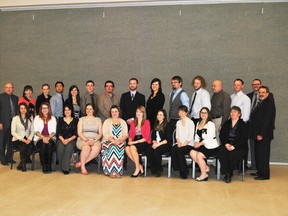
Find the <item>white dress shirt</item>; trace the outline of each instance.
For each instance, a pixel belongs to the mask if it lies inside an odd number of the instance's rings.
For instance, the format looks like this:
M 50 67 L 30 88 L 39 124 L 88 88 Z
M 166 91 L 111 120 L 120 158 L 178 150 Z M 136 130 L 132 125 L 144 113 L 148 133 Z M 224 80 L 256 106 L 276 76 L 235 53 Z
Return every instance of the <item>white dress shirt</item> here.
M 239 93 L 233 93 L 231 96 L 231 107 L 236 106 L 237 106 L 241 109 L 241 113 L 242 113 L 241 117 L 245 123 L 246 122 L 249 120 L 251 109 L 251 101 L 249 97 L 241 91 L 237 92 Z
M 206 90 L 202 88 L 200 88 L 192 94 L 190 108 L 190 112 L 188 113 L 192 113 L 190 115 L 191 118 L 199 119 L 200 117 L 199 113 L 202 107 L 207 107 L 210 111 L 211 107 L 210 93 Z M 191 107 L 195 93 L 197 93 L 192 109 L 192 111 L 191 112 Z

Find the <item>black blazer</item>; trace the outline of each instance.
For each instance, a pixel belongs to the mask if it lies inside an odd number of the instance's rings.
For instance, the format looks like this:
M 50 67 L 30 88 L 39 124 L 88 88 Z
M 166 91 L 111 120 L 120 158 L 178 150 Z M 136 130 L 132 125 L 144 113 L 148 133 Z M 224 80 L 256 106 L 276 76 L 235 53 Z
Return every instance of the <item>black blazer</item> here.
M 145 108 L 145 96 L 137 91 L 132 102 L 131 97 L 130 90 L 129 92 L 123 93 L 120 100 L 120 106 L 122 114 L 122 119 L 126 120 L 125 121 L 132 117 L 135 118 L 136 110 L 138 106 L 144 106 Z
M 236 134 L 236 139 L 234 144 L 233 145 L 237 150 L 240 149 L 247 149 L 248 151 L 248 144 L 247 144 L 249 128 L 247 124 L 241 119 L 239 119 L 237 123 L 238 124 Z M 228 143 L 229 136 L 231 125 L 232 127 L 232 123 L 231 119 L 228 119 L 223 125 L 221 129 L 219 137 L 221 141 L 222 145 L 224 145 Z
M 0 122 L 3 126 L 4 129 L 8 129 L 11 125 L 12 116 L 11 115 L 11 109 L 9 95 L 5 93 L 1 93 L 3 94 L 0 94 Z M 18 97 L 12 94 L 11 96 L 12 102 L 15 108 L 15 114 L 17 114 L 18 110 Z
M 45 98 L 44 94 L 42 94 L 38 96 L 36 100 L 36 112 L 37 116 L 39 113 L 39 109 L 41 105 L 43 102 L 47 102 L 50 103 L 51 95 L 48 95 L 48 98 Z
M 250 138 L 255 140 L 257 139 L 257 135 L 259 135 L 263 137 L 263 139 L 273 139 L 274 135 L 273 133 L 274 131 L 275 120 L 276 110 L 274 100 L 272 101 L 269 97 L 267 98 L 258 105 L 254 109 L 251 114 L 250 127 Z
M 165 97 L 163 93 L 159 91 L 155 97 L 151 99 L 151 96 L 153 95 L 150 95 L 147 101 L 146 110 L 147 114 L 147 118 L 150 122 L 151 128 L 153 128 L 156 121 L 157 113 L 159 110 L 163 108 L 165 101 Z

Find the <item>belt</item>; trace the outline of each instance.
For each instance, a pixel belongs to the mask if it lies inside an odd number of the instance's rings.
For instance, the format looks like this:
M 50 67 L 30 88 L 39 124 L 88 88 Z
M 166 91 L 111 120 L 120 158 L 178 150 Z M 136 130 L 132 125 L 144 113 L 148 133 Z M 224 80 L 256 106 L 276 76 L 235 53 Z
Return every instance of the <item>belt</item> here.
M 222 118 L 221 117 L 223 116 L 219 116 L 215 117 L 212 117 L 212 119 Z

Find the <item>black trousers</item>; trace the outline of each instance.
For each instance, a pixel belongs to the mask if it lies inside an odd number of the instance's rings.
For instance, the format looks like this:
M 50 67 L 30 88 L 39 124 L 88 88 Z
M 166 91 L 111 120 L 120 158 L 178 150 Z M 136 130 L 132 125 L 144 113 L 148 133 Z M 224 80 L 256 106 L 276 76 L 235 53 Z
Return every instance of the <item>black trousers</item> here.
M 1 130 L 0 131 L 0 158 L 1 162 L 11 162 L 12 150 L 12 142 L 11 127 Z
M 30 157 L 32 154 L 34 150 L 34 145 L 33 141 L 29 142 L 31 143 L 27 145 L 27 144 L 19 140 L 13 142 L 13 146 L 14 148 L 18 148 L 20 153 L 20 164 L 26 164 L 26 161 L 31 158 Z
M 181 175 L 188 175 L 189 173 L 188 168 L 185 157 L 186 154 L 190 154 L 189 153 L 193 148 L 192 146 L 188 145 L 179 148 L 177 145 L 175 145 L 171 148 L 170 152 L 172 161 L 172 167 L 174 171 L 178 171 L 179 170 Z
M 55 142 L 51 139 L 50 139 L 48 144 L 44 143 L 43 142 L 42 138 L 41 140 L 37 141 L 36 146 L 40 151 L 40 161 L 43 168 L 49 168 L 47 169 L 51 170 L 52 160 L 53 151 L 55 150 Z
M 248 149 L 243 148 L 237 149 L 232 150 L 234 151 L 228 151 L 225 146 L 226 145 L 221 145 L 219 148 L 218 153 L 218 157 L 221 164 L 221 173 L 227 175 L 227 174 L 231 174 L 232 176 L 234 168 L 238 165 L 239 161 L 247 155 Z
M 151 172 L 152 174 L 156 174 L 157 172 L 161 172 L 162 170 L 162 155 L 169 151 L 169 150 L 171 146 L 168 144 L 164 144 L 162 145 L 161 145 L 155 149 L 152 148 L 152 145 L 149 145 L 148 150 L 147 148 L 146 154 L 148 158 L 148 161 L 150 166 Z
M 270 179 L 270 168 L 269 164 L 270 158 L 270 149 L 271 139 L 264 139 L 260 141 L 256 140 L 254 140 L 255 150 L 255 160 L 256 164 L 257 172 L 261 177 Z

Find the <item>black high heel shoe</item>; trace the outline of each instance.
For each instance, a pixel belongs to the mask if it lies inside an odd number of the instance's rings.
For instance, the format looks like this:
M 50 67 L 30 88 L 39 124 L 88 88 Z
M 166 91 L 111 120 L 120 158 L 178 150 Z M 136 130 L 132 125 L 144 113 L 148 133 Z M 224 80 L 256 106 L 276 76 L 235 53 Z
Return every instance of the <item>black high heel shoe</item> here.
M 204 181 L 208 181 L 209 176 L 208 178 L 208 176 L 202 179 L 199 177 L 196 178 L 196 181 L 200 182 Z
M 132 173 L 131 177 L 134 178 L 138 177 L 141 173 L 141 171 L 139 171 L 137 175 L 133 175 Z M 143 173 L 144 173 L 144 172 L 143 171 Z

